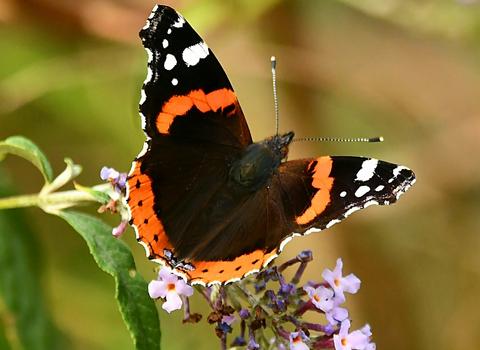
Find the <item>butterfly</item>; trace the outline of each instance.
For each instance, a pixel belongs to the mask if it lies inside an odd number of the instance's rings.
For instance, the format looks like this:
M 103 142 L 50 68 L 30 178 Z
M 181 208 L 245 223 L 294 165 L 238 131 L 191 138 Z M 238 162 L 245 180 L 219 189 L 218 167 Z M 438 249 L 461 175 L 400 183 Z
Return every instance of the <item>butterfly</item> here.
M 219 62 L 202 39 L 182 16 L 169 6 L 156 5 L 139 35 L 148 54 L 148 73 L 143 85 L 139 107 L 143 129 L 147 138 L 142 151 L 134 161 L 127 180 L 127 200 L 130 216 L 130 224 L 135 228 L 138 241 L 145 247 L 148 258 L 167 266 L 190 283 L 207 285 L 237 281 L 247 275 L 259 271 L 273 260 L 293 236 L 304 235 L 331 227 L 355 211 L 373 204 L 384 205 L 394 203 L 415 181 L 415 174 L 406 167 L 370 158 L 358 157 L 332 156 L 286 161 L 289 146 L 294 136 L 293 132 L 274 136 L 257 143 L 253 142 L 247 123 L 233 88 Z

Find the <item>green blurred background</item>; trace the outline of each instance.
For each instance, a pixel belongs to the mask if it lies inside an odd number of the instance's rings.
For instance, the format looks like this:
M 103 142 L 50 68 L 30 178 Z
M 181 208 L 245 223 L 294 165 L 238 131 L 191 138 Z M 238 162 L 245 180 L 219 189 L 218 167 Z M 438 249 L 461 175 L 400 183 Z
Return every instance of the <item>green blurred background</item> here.
M 308 142 L 292 144 L 289 159 L 326 155 L 366 155 L 409 166 L 419 177 L 415 186 L 392 207 L 371 207 L 326 231 L 291 241 L 277 261 L 281 262 L 308 248 L 313 250 L 314 260 L 304 277 L 320 280 L 323 269 L 334 267 L 336 258 L 343 257 L 346 273 L 355 273 L 362 281 L 362 289 L 347 302 L 355 330 L 370 322 L 379 349 L 445 349 L 476 348 L 480 341 L 480 210 L 480 6 L 471 1 L 437 0 L 307 0 L 297 1 L 211 0 L 205 1 L 185 0 L 166 3 L 180 11 L 200 34 L 221 61 L 239 97 L 255 141 L 274 134 L 275 128 L 269 56 L 276 55 L 281 132 L 294 130 L 297 137 L 362 137 L 385 136 L 386 142 L 379 144 Z M 141 85 L 145 77 L 147 56 L 137 35 L 155 3 L 147 0 L 94 1 L 0 0 L 0 140 L 12 135 L 24 135 L 37 143 L 51 160 L 56 175 L 64 168 L 63 158 L 67 156 L 85 168 L 78 180 L 82 185 L 97 185 L 101 167 L 106 165 L 126 172 L 145 141 L 137 111 Z M 28 257 L 40 267 L 41 293 L 56 326 L 65 334 L 70 349 L 134 349 L 115 302 L 113 278 L 98 269 L 82 238 L 60 219 L 31 208 L 26 214 L 35 234 L 35 253 Z M 181 325 L 181 311 L 168 315 L 159 305 L 164 349 L 220 349 L 213 328 L 204 321 L 197 325 Z M 42 177 L 31 164 L 10 156 L 3 163 L 10 178 L 14 179 L 19 193 L 36 193 L 42 185 Z M 154 279 L 153 264 L 146 260 L 144 249 L 136 243 L 131 228 L 123 238 L 134 252 L 139 269 L 147 280 Z M 194 297 L 191 307 L 207 316 L 206 302 Z M 104 220 L 116 226 L 119 217 L 103 213 Z M 85 208 L 86 212 L 95 213 L 96 207 Z M 318 323 L 325 319 L 316 314 Z

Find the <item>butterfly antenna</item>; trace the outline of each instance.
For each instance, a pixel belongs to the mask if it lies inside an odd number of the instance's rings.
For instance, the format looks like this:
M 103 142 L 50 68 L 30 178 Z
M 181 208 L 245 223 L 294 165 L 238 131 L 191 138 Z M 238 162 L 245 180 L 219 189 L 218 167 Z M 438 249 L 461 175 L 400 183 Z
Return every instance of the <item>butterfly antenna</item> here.
M 332 138 L 311 138 L 295 139 L 291 141 L 293 142 L 306 141 L 325 141 L 346 142 L 380 142 L 384 141 L 384 139 L 381 135 L 380 137 L 368 138 L 358 138 L 352 139 Z
M 276 135 L 278 135 L 279 126 L 279 122 L 278 103 L 276 89 L 276 60 L 274 56 L 272 56 L 271 59 L 271 66 L 273 81 L 273 90 L 275 106 L 276 120 Z

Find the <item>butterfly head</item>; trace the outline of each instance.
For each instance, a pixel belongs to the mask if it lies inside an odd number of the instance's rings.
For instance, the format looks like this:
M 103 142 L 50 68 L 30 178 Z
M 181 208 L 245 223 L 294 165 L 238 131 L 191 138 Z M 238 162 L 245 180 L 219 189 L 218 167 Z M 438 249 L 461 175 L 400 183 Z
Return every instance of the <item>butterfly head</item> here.
M 277 142 L 279 147 L 282 149 L 282 160 L 286 159 L 288 155 L 288 147 L 291 142 L 292 142 L 294 135 L 294 131 L 287 133 L 282 136 L 275 136 L 274 139 L 277 138 L 278 140 Z
M 258 143 L 253 143 L 246 147 L 242 156 L 233 163 L 231 168 L 230 175 L 233 180 L 248 191 L 252 191 L 257 189 L 266 184 L 288 154 L 288 145 L 292 142 L 294 135 L 293 131 L 282 136 L 276 135 Z

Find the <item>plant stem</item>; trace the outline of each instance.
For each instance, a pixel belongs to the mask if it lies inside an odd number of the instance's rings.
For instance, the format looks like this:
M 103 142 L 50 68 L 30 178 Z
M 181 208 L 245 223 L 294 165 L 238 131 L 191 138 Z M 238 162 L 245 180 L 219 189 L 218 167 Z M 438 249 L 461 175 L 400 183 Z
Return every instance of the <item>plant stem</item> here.
M 37 194 L 33 195 L 22 195 L 0 199 L 0 210 L 4 209 L 21 208 L 35 206 L 40 207 L 54 205 L 61 205 L 67 207 L 85 202 L 98 202 L 91 194 L 85 192 L 74 190 L 66 191 L 53 193 L 43 196 Z

